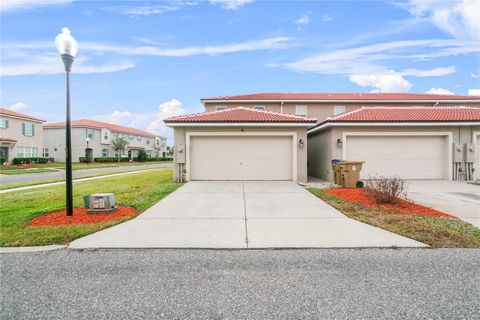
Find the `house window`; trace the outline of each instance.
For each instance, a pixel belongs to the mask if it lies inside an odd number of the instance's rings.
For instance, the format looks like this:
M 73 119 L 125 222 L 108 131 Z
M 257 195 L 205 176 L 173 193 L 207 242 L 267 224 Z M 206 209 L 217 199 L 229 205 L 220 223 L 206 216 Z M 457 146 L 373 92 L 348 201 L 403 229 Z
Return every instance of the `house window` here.
M 102 148 L 102 157 L 108 157 L 108 149 L 104 148 L 103 150 Z
M 49 149 L 47 148 L 43 148 L 42 153 L 42 157 L 47 157 L 48 159 L 49 155 Z
M 226 106 L 216 106 L 216 111 L 225 110 L 226 108 Z
M 150 144 L 150 139 L 147 138 L 146 140 L 146 144 Z
M 108 140 L 109 138 L 109 133 L 106 131 L 104 131 L 104 140 Z
M 33 136 L 35 135 L 34 124 L 22 123 L 22 131 L 23 135 L 28 136 Z
M 294 113 L 298 116 L 307 116 L 307 106 L 296 106 L 296 113 Z
M 254 109 L 259 110 L 265 110 L 265 106 L 254 106 Z
M 141 139 L 141 136 L 137 136 L 137 140 L 140 141 L 141 141 L 142 137 Z
M 120 139 L 121 139 L 125 136 L 124 135 L 120 133 L 116 136 Z
M 37 157 L 37 148 L 35 147 L 17 147 L 17 157 L 21 158 L 36 157 Z
M 86 137 L 89 138 L 93 138 L 94 136 L 94 129 L 88 128 L 86 130 Z
M 127 136 L 130 138 L 128 139 L 133 139 L 135 137 L 132 135 Z
M 345 106 L 334 106 L 334 115 L 341 114 L 339 113 L 344 113 L 346 109 Z
M 9 127 L 9 123 L 8 119 L 0 119 L 0 128 L 7 128 Z

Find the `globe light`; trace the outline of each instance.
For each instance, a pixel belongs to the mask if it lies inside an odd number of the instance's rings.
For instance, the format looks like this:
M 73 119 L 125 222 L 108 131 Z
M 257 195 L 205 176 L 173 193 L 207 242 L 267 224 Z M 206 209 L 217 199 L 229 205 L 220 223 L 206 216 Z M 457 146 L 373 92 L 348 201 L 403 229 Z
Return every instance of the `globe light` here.
M 74 37 L 71 35 L 71 31 L 68 28 L 64 27 L 63 29 L 62 27 L 62 32 L 56 36 L 55 41 L 55 45 L 58 51 L 61 55 L 69 55 L 73 57 L 75 57 L 78 51 L 78 44 Z

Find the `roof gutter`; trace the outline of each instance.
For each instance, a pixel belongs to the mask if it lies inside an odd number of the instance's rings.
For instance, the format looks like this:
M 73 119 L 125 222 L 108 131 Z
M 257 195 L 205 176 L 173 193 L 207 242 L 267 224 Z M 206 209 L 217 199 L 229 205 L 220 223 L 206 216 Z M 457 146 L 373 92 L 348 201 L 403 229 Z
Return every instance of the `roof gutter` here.
M 285 123 L 277 122 L 173 122 L 169 123 L 165 122 L 166 127 L 224 127 L 228 126 L 228 127 L 232 126 L 245 127 L 312 127 L 316 124 L 312 122 L 283 122 Z
M 205 100 L 201 99 L 202 104 L 219 102 L 226 103 L 264 102 L 284 102 L 282 101 L 291 102 L 311 102 L 322 103 L 335 102 L 370 103 L 431 103 L 436 101 L 436 103 L 480 103 L 480 99 L 464 100 L 455 100 L 457 99 L 449 100 L 447 99 L 445 100 L 391 100 L 381 99 L 383 100 L 371 100 L 341 99 L 293 99 L 289 100 L 275 99 L 238 99 L 234 100 L 228 99 L 211 99 Z
M 441 122 L 326 122 L 316 127 L 310 129 L 306 132 L 309 134 L 326 129 L 332 127 L 354 127 L 377 126 L 383 127 L 394 126 L 406 126 L 408 127 L 417 126 L 465 126 L 480 125 L 480 120 L 475 121 L 463 121 Z

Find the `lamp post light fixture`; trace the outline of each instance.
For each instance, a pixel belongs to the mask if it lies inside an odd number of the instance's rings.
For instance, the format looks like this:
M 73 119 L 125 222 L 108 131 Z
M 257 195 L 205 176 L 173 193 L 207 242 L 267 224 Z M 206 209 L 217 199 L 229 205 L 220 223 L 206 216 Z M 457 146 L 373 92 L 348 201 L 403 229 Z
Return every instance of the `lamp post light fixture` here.
M 73 201 L 72 178 L 72 170 L 71 131 L 70 108 L 70 77 L 71 67 L 78 50 L 78 44 L 71 34 L 70 30 L 67 28 L 62 28 L 62 32 L 55 37 L 55 45 L 61 56 L 62 61 L 63 61 L 66 73 L 66 151 L 66 216 L 73 216 Z

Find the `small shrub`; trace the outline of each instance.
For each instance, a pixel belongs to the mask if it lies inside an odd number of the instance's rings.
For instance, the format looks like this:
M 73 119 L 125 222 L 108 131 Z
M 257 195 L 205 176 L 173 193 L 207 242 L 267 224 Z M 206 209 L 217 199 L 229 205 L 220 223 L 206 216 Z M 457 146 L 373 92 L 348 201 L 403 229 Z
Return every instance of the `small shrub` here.
M 6 161 L 6 158 L 0 158 L 0 165 L 4 165 L 2 164 L 6 163 L 7 159 Z
M 97 157 L 93 159 L 95 163 L 96 162 L 113 162 L 117 161 L 117 159 L 112 157 Z
M 142 149 L 138 151 L 138 154 L 136 158 L 137 158 L 136 161 L 143 162 L 147 161 L 148 157 L 146 151 Z
M 365 191 L 366 195 L 372 198 L 377 204 L 394 203 L 398 197 L 399 198 L 406 199 L 408 186 L 405 180 L 398 177 L 381 177 L 369 177 L 365 184 Z
M 44 164 L 48 162 L 48 158 L 40 157 L 28 157 L 24 158 L 14 158 L 12 161 L 13 164 Z
M 82 163 L 91 163 L 92 161 L 92 157 L 79 157 L 79 161 Z

